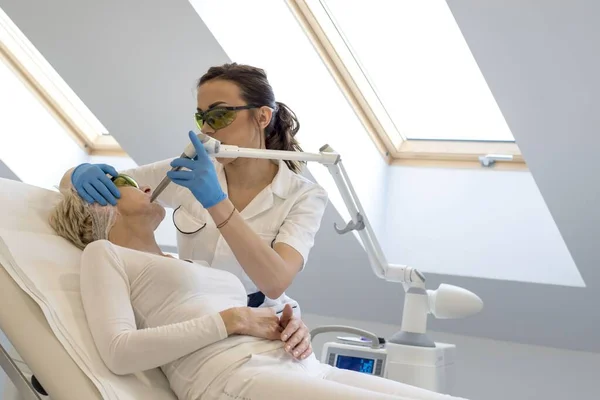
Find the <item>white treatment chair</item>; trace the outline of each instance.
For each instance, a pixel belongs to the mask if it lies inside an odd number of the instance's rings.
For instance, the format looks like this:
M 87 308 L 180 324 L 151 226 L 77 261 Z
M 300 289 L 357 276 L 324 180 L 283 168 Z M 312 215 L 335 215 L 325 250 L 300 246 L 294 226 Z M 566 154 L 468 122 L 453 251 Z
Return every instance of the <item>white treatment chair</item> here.
M 177 400 L 163 373 L 158 368 L 134 375 L 118 376 L 109 371 L 99 356 L 88 328 L 80 298 L 79 285 L 79 259 L 81 251 L 64 239 L 56 235 L 47 222 L 49 212 L 60 197 L 59 193 L 18 182 L 0 178 L 0 328 L 46 391 L 53 400 L 109 399 L 120 400 L 140 399 Z M 23 399 L 31 400 L 44 397 L 37 393 L 0 346 L 0 364 L 20 392 Z

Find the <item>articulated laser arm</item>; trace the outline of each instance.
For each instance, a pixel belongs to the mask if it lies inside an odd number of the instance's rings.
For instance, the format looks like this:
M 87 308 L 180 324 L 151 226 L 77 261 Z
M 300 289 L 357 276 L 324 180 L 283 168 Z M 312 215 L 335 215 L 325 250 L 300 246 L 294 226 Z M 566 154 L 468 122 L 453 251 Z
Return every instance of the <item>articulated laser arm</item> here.
M 221 158 L 258 158 L 284 160 L 296 160 L 310 162 L 317 162 L 326 166 L 332 176 L 350 214 L 352 219 L 344 228 L 339 228 L 336 224 L 334 227 L 338 234 L 343 234 L 356 229 L 364 246 L 372 268 L 377 277 L 393 282 L 403 283 L 406 291 L 412 285 L 423 287 L 425 278 L 419 271 L 414 268 L 403 265 L 388 264 L 374 233 L 343 166 L 340 155 L 334 151 L 330 146 L 326 145 L 321 148 L 319 153 L 242 148 L 227 145 L 205 146 L 212 150 L 212 155 Z

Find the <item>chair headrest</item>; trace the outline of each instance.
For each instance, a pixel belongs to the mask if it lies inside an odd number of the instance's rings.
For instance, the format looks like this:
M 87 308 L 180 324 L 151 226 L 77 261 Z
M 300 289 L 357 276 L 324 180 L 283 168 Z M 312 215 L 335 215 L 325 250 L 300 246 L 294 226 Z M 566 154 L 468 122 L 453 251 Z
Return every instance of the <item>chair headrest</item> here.
M 48 223 L 48 218 L 52 209 L 60 200 L 62 196 L 58 191 L 51 190 L 4 178 L 0 178 L 0 211 L 3 215 L 0 219 L 0 228 L 40 233 L 56 235 L 54 231 Z

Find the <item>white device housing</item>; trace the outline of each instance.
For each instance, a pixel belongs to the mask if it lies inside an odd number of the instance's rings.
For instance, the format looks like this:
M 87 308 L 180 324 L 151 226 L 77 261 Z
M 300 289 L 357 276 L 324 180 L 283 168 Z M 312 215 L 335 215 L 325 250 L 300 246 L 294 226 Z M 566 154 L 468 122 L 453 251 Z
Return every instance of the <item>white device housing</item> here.
M 358 344 L 342 343 L 333 341 L 325 343 L 322 351 L 321 362 L 346 369 L 357 370 L 359 368 L 348 368 L 348 364 L 344 365 L 342 358 L 349 357 L 365 360 L 367 365 L 371 365 L 369 360 L 372 360 L 373 368 L 366 368 L 367 372 L 363 372 L 441 393 L 453 395 L 455 382 L 455 367 L 456 345 L 436 342 L 434 347 L 420 347 L 388 343 L 382 348 L 375 349 Z M 356 365 L 361 365 L 357 360 Z

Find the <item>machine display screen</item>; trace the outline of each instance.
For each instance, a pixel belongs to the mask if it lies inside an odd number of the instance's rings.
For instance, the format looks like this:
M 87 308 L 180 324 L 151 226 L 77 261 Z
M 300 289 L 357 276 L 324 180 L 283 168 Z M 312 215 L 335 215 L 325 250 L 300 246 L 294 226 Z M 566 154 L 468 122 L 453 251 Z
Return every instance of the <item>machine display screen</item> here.
M 336 365 L 336 367 L 343 369 L 354 370 L 360 372 L 372 374 L 374 367 L 374 360 L 370 359 L 347 356 L 338 355 Z

